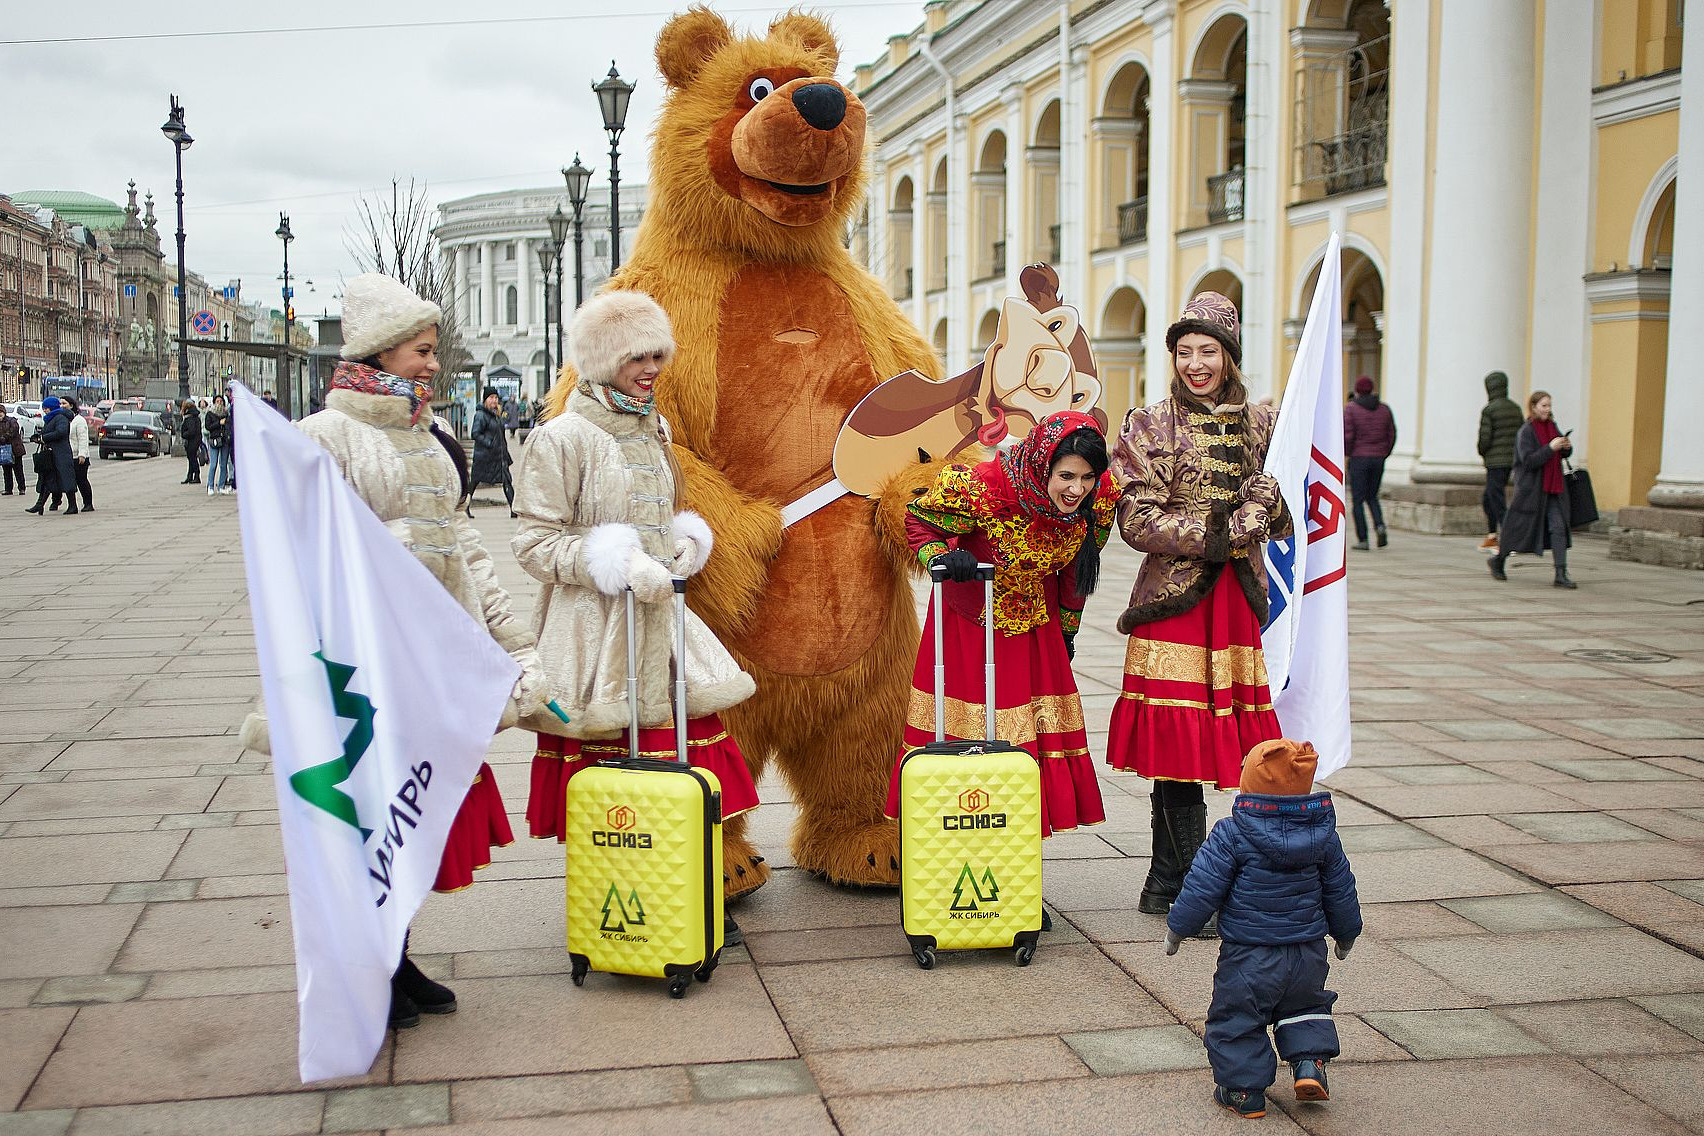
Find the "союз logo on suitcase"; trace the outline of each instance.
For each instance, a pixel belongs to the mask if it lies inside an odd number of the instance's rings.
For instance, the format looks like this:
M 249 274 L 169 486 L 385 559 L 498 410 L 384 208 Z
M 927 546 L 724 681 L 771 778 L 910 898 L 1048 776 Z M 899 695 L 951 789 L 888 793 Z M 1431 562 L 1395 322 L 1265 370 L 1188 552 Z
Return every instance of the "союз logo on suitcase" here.
M 652 833 L 633 831 L 638 823 L 637 813 L 628 805 L 617 805 L 609 808 L 606 813 L 607 829 L 594 829 L 591 834 L 593 845 L 597 847 L 647 849 L 652 848 Z
M 942 817 L 942 830 L 951 831 L 982 829 L 1004 829 L 1007 824 L 1007 814 L 1003 812 L 989 812 L 993 798 L 982 788 L 971 788 L 960 793 L 957 800 L 961 813 L 945 813 Z

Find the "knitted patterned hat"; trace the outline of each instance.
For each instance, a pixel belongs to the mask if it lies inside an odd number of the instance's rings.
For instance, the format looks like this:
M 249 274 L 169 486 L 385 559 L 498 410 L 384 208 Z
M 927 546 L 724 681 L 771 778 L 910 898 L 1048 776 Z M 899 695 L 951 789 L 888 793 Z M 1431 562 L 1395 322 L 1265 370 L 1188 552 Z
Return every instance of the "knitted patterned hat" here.
M 1240 343 L 1240 322 L 1236 307 L 1227 297 L 1219 293 L 1210 291 L 1197 294 L 1185 308 L 1180 318 L 1167 329 L 1166 340 L 1168 352 L 1175 352 L 1178 340 L 1185 334 L 1200 333 L 1209 335 L 1219 340 L 1234 362 L 1240 367 L 1242 354 Z
M 675 346 L 669 317 L 653 298 L 643 292 L 618 290 L 604 293 L 583 304 L 574 315 L 569 327 L 569 353 L 578 375 L 594 384 L 610 386 L 624 363 L 636 356 L 662 352 L 665 363 L 674 356 Z
M 1265 795 L 1300 796 L 1311 793 L 1318 756 L 1311 743 L 1280 738 L 1260 743 L 1251 749 L 1244 760 L 1240 781 L 1241 791 Z
M 346 282 L 342 305 L 342 326 L 345 339 L 340 355 L 347 360 L 365 359 L 403 343 L 427 328 L 441 322 L 444 314 L 438 305 L 421 297 L 399 281 L 379 273 L 364 273 Z

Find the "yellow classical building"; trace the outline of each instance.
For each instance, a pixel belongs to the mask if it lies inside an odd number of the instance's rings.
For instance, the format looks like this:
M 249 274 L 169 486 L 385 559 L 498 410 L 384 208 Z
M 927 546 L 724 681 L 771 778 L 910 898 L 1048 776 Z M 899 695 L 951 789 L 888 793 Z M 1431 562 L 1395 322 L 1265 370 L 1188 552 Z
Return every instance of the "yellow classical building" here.
M 1548 389 L 1607 510 L 1630 504 L 1704 509 L 1704 446 L 1684 425 L 1704 421 L 1704 367 L 1668 327 L 1704 329 L 1704 210 L 1676 211 L 1677 184 L 1704 185 L 1704 35 L 1683 49 L 1681 0 L 932 0 L 916 30 L 892 37 L 885 57 L 857 67 L 854 87 L 869 111 L 875 176 L 854 244 L 955 371 L 977 359 L 1025 263 L 1051 261 L 1096 345 L 1110 414 L 1164 397 L 1171 377 L 1162 333 L 1187 298 L 1204 288 L 1226 292 L 1244 313 L 1244 368 L 1257 395 L 1275 394 L 1284 381 L 1330 232 L 1342 234 L 1345 382 L 1369 375 L 1397 417 L 1401 436 L 1389 469 L 1399 520 L 1447 532 L 1483 528 L 1470 484 L 1482 482 L 1475 432 L 1487 372 L 1506 371 L 1517 402 L 1532 388 Z M 1699 540 L 1704 516 L 1644 510 Z

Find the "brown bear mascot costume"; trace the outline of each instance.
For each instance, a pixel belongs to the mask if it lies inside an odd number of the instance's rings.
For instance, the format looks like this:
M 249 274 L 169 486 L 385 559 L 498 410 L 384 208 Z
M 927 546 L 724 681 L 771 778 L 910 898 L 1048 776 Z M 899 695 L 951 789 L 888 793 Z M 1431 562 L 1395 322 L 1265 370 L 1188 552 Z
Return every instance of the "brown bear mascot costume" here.
M 916 569 L 903 537 L 903 504 L 927 479 L 914 466 L 874 499 L 846 495 L 783 530 L 781 507 L 829 481 L 835 440 L 851 408 L 883 379 L 910 369 L 937 374 L 934 352 L 874 278 L 851 259 L 842 237 L 864 194 L 865 110 L 853 94 L 833 79 L 839 50 L 825 21 L 797 12 L 776 19 L 764 38 L 736 38 L 721 16 L 699 6 L 667 22 L 655 53 L 668 91 L 654 135 L 645 216 L 630 257 L 607 287 L 645 291 L 667 309 L 679 348 L 656 386 L 686 483 L 685 505 L 703 515 L 715 534 L 714 552 L 689 593 L 690 603 L 757 681 L 757 695 L 723 715 L 757 775 L 771 757 L 778 762 L 800 811 L 792 847 L 797 865 L 839 884 L 897 884 L 897 829 L 882 814 L 887 782 L 901 740 L 918 629 L 908 574 Z M 741 816 L 725 832 L 730 895 L 753 891 L 769 874 L 746 839 Z M 548 398 L 553 413 L 561 408 L 575 378 L 567 372 Z

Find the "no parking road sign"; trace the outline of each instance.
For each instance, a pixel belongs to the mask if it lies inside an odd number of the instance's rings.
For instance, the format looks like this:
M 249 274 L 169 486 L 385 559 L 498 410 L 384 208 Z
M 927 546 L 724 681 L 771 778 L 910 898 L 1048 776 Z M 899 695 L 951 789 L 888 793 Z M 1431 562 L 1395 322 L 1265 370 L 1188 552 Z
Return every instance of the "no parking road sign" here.
M 217 321 L 211 311 L 203 310 L 196 312 L 191 321 L 192 330 L 197 334 L 206 336 L 214 334 L 217 328 Z

